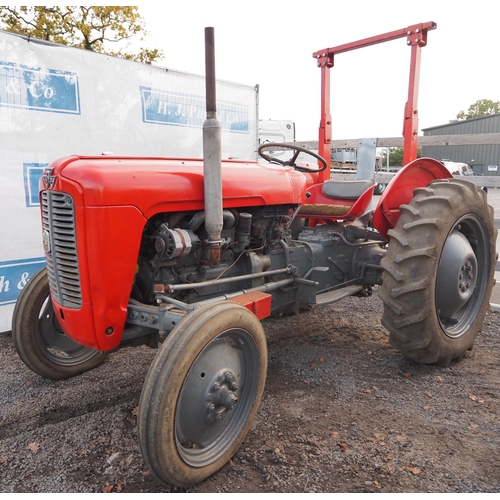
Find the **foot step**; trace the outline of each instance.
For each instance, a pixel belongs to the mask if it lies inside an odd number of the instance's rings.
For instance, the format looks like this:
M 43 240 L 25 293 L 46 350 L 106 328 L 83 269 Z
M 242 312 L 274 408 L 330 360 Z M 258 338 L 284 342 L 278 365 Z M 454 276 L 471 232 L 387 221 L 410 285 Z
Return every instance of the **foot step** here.
M 340 289 L 334 290 L 320 294 L 316 296 L 316 305 L 324 305 L 333 303 L 338 301 L 344 298 L 352 295 L 358 292 L 364 288 L 358 285 L 352 285 Z

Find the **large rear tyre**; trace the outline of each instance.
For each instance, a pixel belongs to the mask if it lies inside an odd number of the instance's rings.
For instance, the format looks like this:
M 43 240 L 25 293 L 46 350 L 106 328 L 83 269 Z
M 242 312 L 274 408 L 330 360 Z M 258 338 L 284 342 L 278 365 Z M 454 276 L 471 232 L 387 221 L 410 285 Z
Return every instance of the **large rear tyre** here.
M 242 442 L 250 428 L 260 403 L 264 387 L 267 368 L 267 346 L 263 328 L 254 314 L 240 305 L 228 302 L 203 306 L 191 313 L 170 333 L 151 366 L 144 384 L 139 406 L 138 421 L 139 444 L 146 463 L 161 481 L 183 487 L 188 487 L 197 484 L 218 470 L 230 460 Z
M 494 226 L 493 209 L 487 203 L 486 194 L 471 183 L 456 179 L 433 181 L 427 188 L 416 189 L 410 204 L 400 206 L 401 215 L 394 229 L 389 231 L 390 239 L 388 251 L 381 263 L 385 271 L 380 295 L 384 303 L 382 323 L 390 332 L 389 342 L 404 355 L 417 362 L 447 366 L 453 360 L 461 357 L 473 344 L 480 330 L 488 307 L 494 280 L 497 230 Z
M 78 344 L 65 335 L 60 326 L 55 315 L 50 295 L 46 269 L 44 268 L 33 275 L 21 292 L 13 312 L 12 333 L 14 345 L 19 356 L 26 366 L 36 373 L 46 378 L 55 379 L 65 379 L 92 369 L 100 365 L 105 359 L 108 354 Z

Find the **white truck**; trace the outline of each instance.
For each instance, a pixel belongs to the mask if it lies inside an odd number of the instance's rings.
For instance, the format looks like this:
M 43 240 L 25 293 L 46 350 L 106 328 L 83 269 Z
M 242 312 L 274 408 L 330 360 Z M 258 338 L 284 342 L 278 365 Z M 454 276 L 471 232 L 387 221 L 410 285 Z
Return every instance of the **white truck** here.
M 295 123 L 291 120 L 260 119 L 258 134 L 259 145 L 270 143 L 290 143 L 296 141 L 295 132 Z M 269 149 L 267 151 L 270 156 L 283 160 L 290 159 L 293 153 L 289 150 L 275 150 Z

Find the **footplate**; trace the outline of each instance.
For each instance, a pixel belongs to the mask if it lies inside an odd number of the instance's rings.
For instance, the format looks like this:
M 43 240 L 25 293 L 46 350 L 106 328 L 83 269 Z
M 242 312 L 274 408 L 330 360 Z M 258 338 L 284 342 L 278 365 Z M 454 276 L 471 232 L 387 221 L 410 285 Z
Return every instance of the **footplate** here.
M 316 296 L 316 305 L 324 305 L 333 303 L 338 301 L 344 298 L 355 294 L 363 289 L 363 287 L 359 285 L 352 285 L 339 289 L 330 291 Z

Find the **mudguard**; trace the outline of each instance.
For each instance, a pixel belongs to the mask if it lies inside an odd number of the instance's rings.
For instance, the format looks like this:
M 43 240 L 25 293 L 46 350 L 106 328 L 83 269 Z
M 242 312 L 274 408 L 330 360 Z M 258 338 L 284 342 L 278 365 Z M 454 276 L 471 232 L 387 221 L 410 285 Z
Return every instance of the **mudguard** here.
M 431 182 L 438 179 L 444 179 L 453 177 L 440 161 L 430 158 L 420 158 L 411 162 L 401 169 L 393 178 L 384 191 L 374 212 L 373 221 L 374 226 L 387 240 L 389 230 L 395 227 L 400 215 L 399 206 L 406 204 L 413 198 L 413 192 L 416 188 L 425 187 Z

